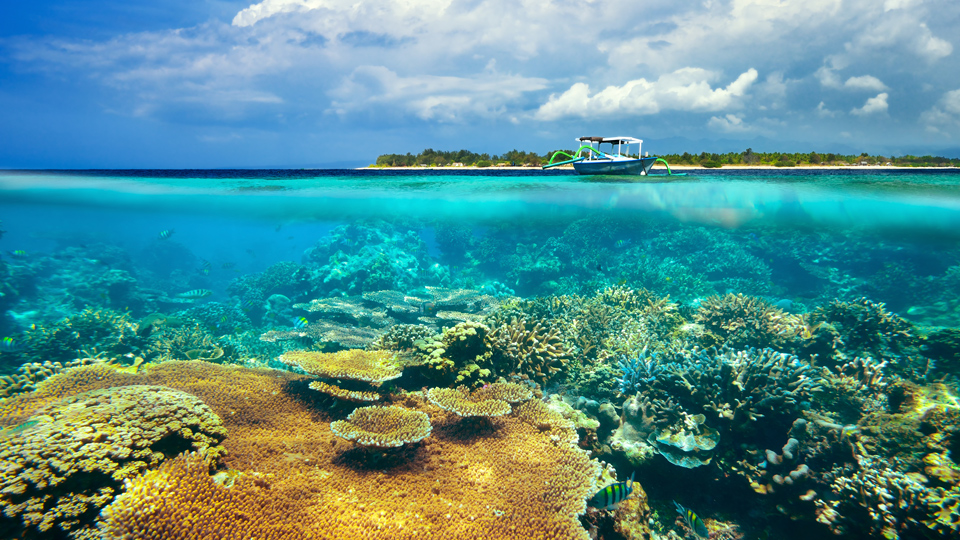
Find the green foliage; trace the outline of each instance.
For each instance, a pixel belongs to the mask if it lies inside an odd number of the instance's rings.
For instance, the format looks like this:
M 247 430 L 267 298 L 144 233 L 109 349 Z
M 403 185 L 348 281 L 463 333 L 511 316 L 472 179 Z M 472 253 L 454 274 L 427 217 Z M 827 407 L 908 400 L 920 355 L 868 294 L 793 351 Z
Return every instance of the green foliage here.
M 659 155 L 673 165 L 690 165 L 714 168 L 726 165 L 761 165 L 785 167 L 812 165 L 834 166 L 877 165 L 888 165 L 902 167 L 960 167 L 960 158 L 950 158 L 926 155 L 920 156 L 887 157 L 880 155 L 871 155 L 865 152 L 858 155 L 850 155 L 816 152 L 799 153 L 779 152 L 754 152 L 750 147 L 743 152 L 691 154 L 687 152 L 680 154 L 665 154 Z M 451 151 L 439 151 L 427 149 L 419 154 L 385 154 L 377 157 L 376 166 L 408 167 L 423 166 L 450 166 L 457 163 L 467 166 L 485 167 L 504 162 L 514 165 L 540 166 L 548 163 L 557 150 L 541 155 L 514 149 L 501 155 L 478 154 L 467 150 Z M 560 154 L 555 161 L 570 159 Z M 573 150 L 562 150 L 572 155 Z

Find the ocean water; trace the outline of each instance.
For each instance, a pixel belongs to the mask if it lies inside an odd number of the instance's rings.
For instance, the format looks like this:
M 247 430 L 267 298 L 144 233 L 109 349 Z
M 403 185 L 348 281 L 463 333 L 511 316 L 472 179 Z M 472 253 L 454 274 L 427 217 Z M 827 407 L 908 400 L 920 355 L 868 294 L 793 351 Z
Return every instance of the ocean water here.
M 672 506 L 673 499 L 696 511 L 716 538 L 845 534 L 857 537 L 947 538 L 958 532 L 960 484 L 960 412 L 956 401 L 960 351 L 960 173 L 954 170 L 696 170 L 683 177 L 583 177 L 563 171 L 379 171 L 375 170 L 153 171 L 0 171 L 0 366 L 0 419 L 6 480 L 0 538 L 56 538 L 87 534 L 135 538 L 117 532 L 150 514 L 140 492 L 123 484 L 199 445 L 150 446 L 155 457 L 123 478 L 78 480 L 55 490 L 38 485 L 37 477 L 56 476 L 26 443 L 45 423 L 61 421 L 63 403 L 100 385 L 81 381 L 79 363 L 106 365 L 143 380 L 125 383 L 174 385 L 155 371 L 179 361 L 281 373 L 293 381 L 275 388 L 303 413 L 295 441 L 276 435 L 283 449 L 256 454 L 247 424 L 232 419 L 231 390 L 214 400 L 187 382 L 175 389 L 197 397 L 226 423 L 225 454 L 210 468 L 242 474 L 332 474 L 340 483 L 315 485 L 312 504 L 296 484 L 273 479 L 275 497 L 293 497 L 312 518 L 287 525 L 298 535 L 395 538 L 508 537 L 696 537 Z M 552 507 L 543 488 L 527 485 L 506 500 L 497 499 L 476 467 L 517 467 L 514 457 L 478 446 L 472 454 L 454 415 L 426 397 L 425 387 L 481 388 L 499 379 L 524 385 L 564 414 L 578 435 L 570 450 L 609 472 L 565 490 L 573 505 Z M 315 394 L 305 384 L 318 374 L 281 357 L 296 350 L 323 351 L 384 348 L 408 364 L 403 376 L 383 386 L 380 401 L 431 414 L 433 435 L 397 450 L 364 453 L 331 434 L 330 425 L 364 404 Z M 647 496 L 628 499 L 632 514 L 576 506 L 604 486 L 633 474 Z M 509 416 L 473 427 L 483 442 L 521 436 Z M 369 485 L 404 477 L 416 495 L 398 507 Z M 546 459 L 534 478 L 576 475 Z M 488 509 L 443 517 L 438 501 Z M 453 329 L 472 325 L 486 329 L 458 339 L 474 349 L 458 350 Z M 709 363 L 744 372 L 736 384 L 719 371 L 709 380 Z M 326 375 L 319 378 L 360 392 L 356 378 Z M 441 476 L 433 454 L 444 455 L 454 481 Z M 545 352 L 523 340 L 548 340 L 553 348 Z M 127 488 L 126 507 L 107 506 Z M 445 485 L 434 493 L 416 475 Z M 771 372 L 772 354 L 790 355 Z M 865 488 L 893 494 L 852 496 Z M 766 376 L 751 396 L 742 388 Z M 748 409 L 765 398 L 776 407 Z M 802 365 L 796 379 L 778 378 Z M 73 497 L 70 511 L 56 497 Z

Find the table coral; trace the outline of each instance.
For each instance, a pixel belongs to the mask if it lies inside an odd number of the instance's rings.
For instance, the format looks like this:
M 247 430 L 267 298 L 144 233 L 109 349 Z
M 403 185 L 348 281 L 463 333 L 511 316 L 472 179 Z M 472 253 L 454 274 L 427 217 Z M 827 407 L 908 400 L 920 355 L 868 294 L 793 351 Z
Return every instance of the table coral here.
M 125 500 L 135 508 L 125 513 L 113 513 L 113 527 L 126 520 L 127 538 L 169 538 L 163 532 L 179 530 L 186 515 L 216 516 L 193 522 L 196 532 L 227 530 L 238 523 L 246 524 L 250 531 L 260 531 L 257 521 L 276 528 L 276 538 L 282 538 L 282 527 L 293 526 L 301 538 L 362 538 L 381 539 L 456 538 L 465 540 L 503 538 L 588 539 L 576 516 L 585 511 L 585 500 L 595 492 L 599 465 L 576 446 L 577 430 L 560 416 L 543 410 L 543 404 L 534 399 L 515 407 L 515 413 L 497 420 L 496 436 L 477 432 L 415 393 L 394 397 L 402 407 L 423 412 L 435 419 L 431 437 L 387 466 L 380 462 L 374 469 L 356 458 L 346 444 L 329 430 L 329 413 L 316 409 L 294 389 L 309 378 L 288 372 L 197 362 L 168 362 L 144 365 L 137 374 L 119 372 L 107 366 L 78 367 L 55 376 L 40 385 L 54 387 L 63 395 L 72 395 L 102 385 L 159 384 L 196 395 L 223 419 L 230 435 L 223 443 L 228 452 L 220 463 L 261 486 L 262 498 L 230 507 L 244 510 L 236 515 L 220 503 L 225 491 L 197 491 L 197 499 L 182 499 L 181 513 L 149 515 L 148 501 L 164 499 L 186 484 L 173 477 L 150 477 L 170 483 L 141 481 L 135 495 Z M 205 514 L 203 508 L 218 507 L 224 512 Z M 250 491 L 250 483 L 243 479 L 242 490 Z
M 335 435 L 363 446 L 380 448 L 397 447 L 421 441 L 430 435 L 432 429 L 429 417 L 424 413 L 393 406 L 382 407 L 378 406 L 357 408 L 344 420 L 331 422 L 330 429 Z
M 391 361 L 395 355 L 387 351 L 367 351 L 352 349 L 333 353 L 325 353 L 313 351 L 290 351 L 285 353 L 278 358 L 280 362 L 301 369 L 305 372 L 318 377 L 368 382 L 377 385 L 386 381 L 398 378 L 402 375 L 402 370 L 395 365 Z
M 90 521 L 127 479 L 132 478 L 167 458 L 186 450 L 204 451 L 215 458 L 225 450 L 219 445 L 226 435 L 222 422 L 204 403 L 194 396 L 162 386 L 124 386 L 86 392 L 65 398 L 45 408 L 4 441 L 0 456 L 0 505 L 5 516 L 27 531 L 47 532 L 55 528 L 70 531 Z
M 497 417 L 509 414 L 512 409 L 508 402 L 497 399 L 485 398 L 479 394 L 471 394 L 466 387 L 461 386 L 457 388 L 432 388 L 427 391 L 427 398 L 438 407 L 462 417 Z

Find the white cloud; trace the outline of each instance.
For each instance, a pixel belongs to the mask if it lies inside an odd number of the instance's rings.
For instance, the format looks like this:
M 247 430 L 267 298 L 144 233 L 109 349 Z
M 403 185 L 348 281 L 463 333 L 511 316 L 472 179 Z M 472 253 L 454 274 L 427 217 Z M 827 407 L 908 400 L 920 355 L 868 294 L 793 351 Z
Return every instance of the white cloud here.
M 707 112 L 722 111 L 739 105 L 737 98 L 743 97 L 759 75 L 753 67 L 742 74 L 725 88 L 711 88 L 710 81 L 717 79 L 717 74 L 700 68 L 684 68 L 662 76 L 656 81 L 650 82 L 643 78 L 630 81 L 621 86 L 609 86 L 591 96 L 589 85 L 585 83 L 576 83 L 559 96 L 554 94 L 537 111 L 535 117 L 546 121 L 569 117 L 592 118 L 625 114 L 642 115 L 654 114 L 664 110 Z
M 503 112 L 511 101 L 519 99 L 524 93 L 544 89 L 546 80 L 486 72 L 480 75 L 469 77 L 435 76 L 424 75 L 403 77 L 383 66 L 359 66 L 330 93 L 333 100 L 329 111 L 343 116 L 353 113 L 364 113 L 375 107 L 379 113 L 385 109 L 412 115 L 422 120 L 442 122 L 458 122 L 474 117 L 491 117 Z
M 830 110 L 826 107 L 825 102 L 821 101 L 818 105 L 815 111 L 818 116 L 822 118 L 830 118 L 835 117 L 837 113 L 834 111 Z
M 887 93 L 881 93 L 874 97 L 867 99 L 863 107 L 851 109 L 851 114 L 862 116 L 884 113 L 888 112 L 888 105 L 887 101 L 888 95 Z
M 877 92 L 887 90 L 888 88 L 884 83 L 877 78 L 866 74 L 865 76 L 851 77 L 844 83 L 844 88 L 852 90 L 863 90 Z
M 953 132 L 960 131 L 960 89 L 956 89 L 945 93 L 935 106 L 921 114 L 920 121 L 927 131 L 942 134 L 949 136 Z
M 722 117 L 715 116 L 711 117 L 707 124 L 710 128 L 727 133 L 743 133 L 751 130 L 751 128 L 744 123 L 742 115 L 728 114 Z

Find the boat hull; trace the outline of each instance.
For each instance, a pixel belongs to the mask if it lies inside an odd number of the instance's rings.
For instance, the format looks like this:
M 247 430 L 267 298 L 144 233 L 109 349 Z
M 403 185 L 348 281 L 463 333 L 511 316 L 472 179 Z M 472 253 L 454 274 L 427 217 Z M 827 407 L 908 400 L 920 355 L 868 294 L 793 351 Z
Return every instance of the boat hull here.
M 647 175 L 658 158 L 652 157 L 645 157 L 637 159 L 597 159 L 589 160 L 573 163 L 573 166 L 577 173 L 583 175 Z

